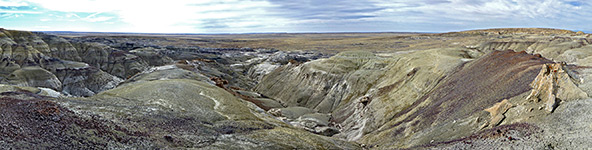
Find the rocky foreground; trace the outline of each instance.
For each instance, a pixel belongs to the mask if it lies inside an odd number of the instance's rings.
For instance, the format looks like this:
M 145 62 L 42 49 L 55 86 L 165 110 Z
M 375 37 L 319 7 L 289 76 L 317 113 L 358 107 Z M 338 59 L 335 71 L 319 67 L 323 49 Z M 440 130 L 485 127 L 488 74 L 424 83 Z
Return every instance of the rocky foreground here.
M 321 50 L 291 51 L 276 50 L 272 47 L 242 48 L 211 48 L 179 43 L 166 38 L 137 36 L 92 36 L 70 37 L 31 32 L 0 29 L 0 123 L 0 147 L 23 149 L 181 149 L 189 148 L 210 149 L 487 149 L 498 148 L 521 149 L 581 149 L 591 147 L 592 133 L 592 98 L 592 38 L 587 34 L 555 29 L 497 29 L 435 34 L 404 35 L 389 37 L 382 36 L 376 41 L 387 40 L 396 50 L 381 50 L 364 51 L 364 43 L 355 44 L 360 50 L 335 53 Z

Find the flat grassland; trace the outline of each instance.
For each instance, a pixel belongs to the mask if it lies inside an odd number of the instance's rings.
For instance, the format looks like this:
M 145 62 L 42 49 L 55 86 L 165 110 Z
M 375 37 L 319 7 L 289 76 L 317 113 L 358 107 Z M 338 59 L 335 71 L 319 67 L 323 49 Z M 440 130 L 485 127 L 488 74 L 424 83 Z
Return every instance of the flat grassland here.
M 376 52 L 386 52 L 416 50 L 436 48 L 457 47 L 476 44 L 483 41 L 482 35 L 461 36 L 452 34 L 407 33 L 390 32 L 378 33 L 276 33 L 254 34 L 151 34 L 129 33 L 111 33 L 65 32 L 49 32 L 53 34 L 66 37 L 93 37 L 128 38 L 155 39 L 153 44 L 166 45 L 179 45 L 194 46 L 214 48 L 261 48 L 283 50 L 287 51 L 302 50 L 308 50 L 323 51 L 329 53 L 344 51 L 358 50 Z
M 569 30 L 537 28 L 500 28 L 497 29 L 472 30 L 468 31 L 444 33 L 419 33 L 403 32 L 359 33 L 272 33 L 250 34 L 156 34 L 134 33 L 111 33 L 89 32 L 45 32 L 52 34 L 67 37 L 92 37 L 118 39 L 151 39 L 152 43 L 157 45 L 194 46 L 213 48 L 256 48 L 274 49 L 287 51 L 302 50 L 311 50 L 320 51 L 328 53 L 357 50 L 376 52 L 385 52 L 402 51 L 457 47 L 474 46 L 482 42 L 494 39 L 504 38 L 504 36 L 516 36 L 522 38 L 522 36 L 527 34 L 546 35 L 583 35 Z

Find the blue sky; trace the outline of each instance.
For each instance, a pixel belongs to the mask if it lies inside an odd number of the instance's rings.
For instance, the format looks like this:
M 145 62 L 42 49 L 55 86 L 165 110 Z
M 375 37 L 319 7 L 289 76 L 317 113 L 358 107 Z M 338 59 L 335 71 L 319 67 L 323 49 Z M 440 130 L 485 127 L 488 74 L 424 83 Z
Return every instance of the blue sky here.
M 592 31 L 592 2 L 580 0 L 419 0 L 0 0 L 0 28 L 37 31 L 76 31 L 121 32 L 170 33 L 248 33 L 271 32 L 392 32 L 442 32 L 489 28 L 520 27 L 537 27 Z

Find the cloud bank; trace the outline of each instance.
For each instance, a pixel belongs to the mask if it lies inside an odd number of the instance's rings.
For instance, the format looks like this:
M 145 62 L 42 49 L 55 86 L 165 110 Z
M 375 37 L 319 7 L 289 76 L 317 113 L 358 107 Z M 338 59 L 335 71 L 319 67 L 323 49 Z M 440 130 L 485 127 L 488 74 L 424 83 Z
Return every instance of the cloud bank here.
M 147 1 L 137 0 L 0 0 L 0 27 L 28 30 L 59 30 L 125 32 L 178 33 L 241 33 L 264 32 L 371 32 L 394 31 L 437 32 L 455 31 L 471 29 L 501 27 L 544 27 L 591 31 L 592 28 L 587 25 L 592 19 L 591 2 L 580 0 L 460 0 L 343 0 L 339 1 L 321 0 L 202 0 L 198 1 L 188 0 Z

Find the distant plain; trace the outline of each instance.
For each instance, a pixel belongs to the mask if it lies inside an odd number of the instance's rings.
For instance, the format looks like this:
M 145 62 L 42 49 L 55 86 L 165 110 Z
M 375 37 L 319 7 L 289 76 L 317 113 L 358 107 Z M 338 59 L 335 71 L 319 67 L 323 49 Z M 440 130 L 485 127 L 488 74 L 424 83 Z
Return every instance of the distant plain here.
M 268 33 L 246 34 L 155 34 L 133 33 L 105 33 L 83 32 L 47 32 L 53 34 L 65 37 L 102 37 L 125 38 L 134 38 L 155 39 L 159 45 L 178 45 L 195 46 L 213 48 L 261 48 L 282 50 L 286 51 L 303 50 L 320 50 L 329 53 L 336 53 L 342 51 L 347 51 L 358 50 L 376 52 L 385 52 L 414 50 L 447 47 L 453 47 L 476 44 L 484 40 L 478 36 L 458 36 L 445 34 L 393 32 L 371 33 Z

